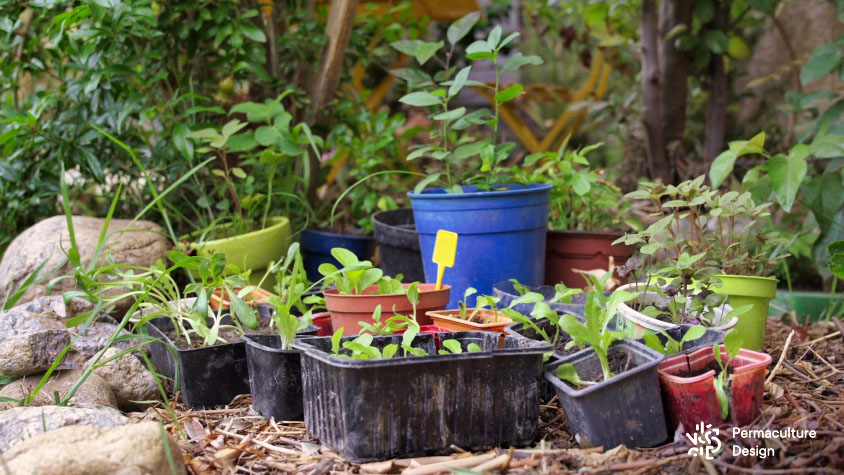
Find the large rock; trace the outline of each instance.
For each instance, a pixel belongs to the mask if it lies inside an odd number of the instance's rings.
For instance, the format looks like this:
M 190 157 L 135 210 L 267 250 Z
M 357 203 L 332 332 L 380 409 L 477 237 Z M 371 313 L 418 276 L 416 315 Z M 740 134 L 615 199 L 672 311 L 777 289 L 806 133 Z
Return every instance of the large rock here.
M 99 376 L 108 383 L 114 394 L 120 408 L 126 411 L 145 409 L 145 405 L 136 401 L 159 401 L 161 396 L 153 376 L 140 360 L 134 355 L 130 353 L 117 358 L 94 370 L 94 374 Z M 121 352 L 115 348 L 109 348 L 99 361 L 106 361 Z M 93 363 L 93 359 L 85 364 L 88 366 Z
M 16 407 L 0 412 L 0 452 L 5 452 L 19 442 L 48 431 L 71 425 L 84 425 L 102 429 L 126 424 L 130 421 L 116 409 L 105 407 L 76 407 L 51 405 L 38 407 Z
M 71 247 L 65 216 L 55 216 L 41 221 L 18 235 L 8 247 L 0 263 L 0 295 L 6 295 L 10 290 L 14 292 L 20 285 L 38 266 L 47 261 L 46 269 L 53 269 L 61 265 L 65 258 L 63 250 Z M 151 267 L 158 259 L 166 259 L 166 253 L 171 247 L 169 240 L 163 236 L 161 227 L 153 222 L 112 219 L 108 231 L 109 239 L 100 257 L 100 263 L 109 258 L 116 263 Z M 88 265 L 93 258 L 105 219 L 99 218 L 73 216 L 73 222 L 76 240 L 83 265 Z M 23 303 L 48 294 L 47 286 L 48 280 L 27 290 L 19 302 Z M 49 295 L 60 295 L 75 288 L 74 279 L 63 279 L 54 285 Z M 73 274 L 72 264 L 68 262 L 53 275 L 64 276 Z M 115 312 L 123 312 L 132 304 L 128 299 L 115 306 Z M 116 294 L 120 293 L 120 289 L 113 289 Z
M 10 377 L 19 377 L 45 371 L 51 367 L 56 358 L 71 340 L 70 332 L 63 330 L 47 330 L 39 332 L 13 336 L 0 340 L 0 375 Z
M 163 432 L 160 425 L 154 422 L 144 422 L 105 429 L 99 429 L 88 426 L 70 426 L 51 431 L 21 442 L 3 455 L 3 461 L 10 473 L 62 474 L 66 475 L 100 473 L 131 474 L 158 474 L 171 473 L 174 469 L 178 473 L 186 473 L 180 450 L 170 436 Z
M 117 400 L 108 383 L 98 375 L 91 373 L 69 401 L 72 404 L 80 405 L 103 406 L 117 408 Z M 80 369 L 54 372 L 50 378 L 38 392 L 29 405 L 33 407 L 55 404 L 55 393 L 62 397 L 67 395 L 83 373 Z M 8 398 L 18 400 L 25 398 L 32 392 L 41 379 L 42 375 L 33 375 L 14 382 L 0 389 L 0 398 Z M 0 409 L 8 409 L 18 405 L 13 402 L 0 402 Z

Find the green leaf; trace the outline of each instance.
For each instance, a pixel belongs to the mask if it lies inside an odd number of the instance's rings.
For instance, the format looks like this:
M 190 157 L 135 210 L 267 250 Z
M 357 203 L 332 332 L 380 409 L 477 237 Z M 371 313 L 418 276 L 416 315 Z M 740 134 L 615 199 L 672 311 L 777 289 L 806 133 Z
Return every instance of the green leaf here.
M 186 125 L 180 123 L 175 126 L 173 130 L 173 136 L 172 136 L 174 145 L 186 160 L 192 160 L 194 153 L 193 143 L 186 139 L 190 131 Z M 17 130 L 16 128 L 11 130 Z
M 340 344 L 342 340 L 344 331 L 343 326 L 335 331 L 331 338 L 332 348 L 332 354 L 338 354 L 340 349 Z
M 454 354 L 458 354 L 462 353 L 462 349 L 461 345 L 459 341 L 454 339 L 447 340 L 442 340 L 442 346 L 448 349 L 450 353 Z
M 706 333 L 706 328 L 702 325 L 695 325 L 690 327 L 683 336 L 680 342 L 682 347 L 683 343 L 696 340 L 702 337 Z
M 258 128 L 255 132 L 255 139 L 259 145 L 267 147 L 274 144 L 281 139 L 281 133 L 274 127 L 265 125 Z
M 452 121 L 461 118 L 466 112 L 465 106 L 455 109 L 434 115 L 432 118 L 433 120 L 442 121 Z
M 567 381 L 577 386 L 582 386 L 588 384 L 580 378 L 574 366 L 570 363 L 566 363 L 559 366 L 556 371 L 556 375 L 559 379 Z
M 403 53 L 409 56 L 415 56 L 417 48 L 422 42 L 421 40 L 400 40 L 389 44 L 390 46 L 402 53 Z
M 493 57 L 492 49 L 487 42 L 482 40 L 478 40 L 469 45 L 466 50 L 467 59 L 474 60 L 489 59 Z
M 481 347 L 478 344 L 474 343 L 469 343 L 467 346 L 467 352 L 472 353 L 476 353 L 481 352 L 483 351 Z
M 484 142 L 473 142 L 475 143 L 465 144 L 460 146 L 456 148 L 452 154 L 453 159 L 458 160 L 464 159 L 479 154 L 482 149 L 488 144 Z
M 382 358 L 385 359 L 389 359 L 393 357 L 396 353 L 399 348 L 398 345 L 394 344 L 387 344 L 383 349 L 382 354 Z
M 533 65 L 539 65 L 543 64 L 543 60 L 539 57 L 534 55 L 526 56 L 519 52 L 517 52 L 507 59 L 501 71 L 514 71 L 519 69 L 523 66 L 528 64 Z
M 258 321 L 254 309 L 228 288 L 227 291 L 231 303 L 231 307 L 233 312 L 240 322 L 248 328 L 252 329 L 256 329 L 258 325 Z
M 607 28 L 606 22 L 609 9 L 609 5 L 603 2 L 593 2 L 588 5 L 584 13 L 584 19 L 587 26 L 591 29 L 601 31 L 605 31 Z
M 447 30 L 447 41 L 453 46 L 469 33 L 469 31 L 473 28 L 480 18 L 480 12 L 472 12 L 452 23 Z
M 414 53 L 414 56 L 421 66 L 422 65 L 427 62 L 430 58 L 434 56 L 438 50 L 444 46 L 444 42 L 440 41 L 435 43 L 429 42 L 422 42 L 418 44 Z
M 768 172 L 772 182 L 774 194 L 785 212 L 789 212 L 793 205 L 798 191 L 807 173 L 807 163 L 805 158 L 798 155 L 792 155 L 786 156 L 779 153 L 767 161 Z
M 800 74 L 800 80 L 803 86 L 813 82 L 828 74 L 837 68 L 842 58 L 842 50 L 835 44 L 825 44 L 816 48 L 807 62 L 803 67 Z
M 724 347 L 729 358 L 728 364 L 738 354 L 743 344 L 743 339 L 740 333 L 736 329 L 732 329 L 728 331 L 724 338 Z
M 716 9 L 713 0 L 699 0 L 695 3 L 693 12 L 694 16 L 703 24 L 709 23 L 714 18 Z
M 448 97 L 451 98 L 457 96 L 464 86 L 471 70 L 471 66 L 466 66 L 458 72 L 448 90 Z
M 355 254 L 348 250 L 343 248 L 331 248 L 331 254 L 342 266 L 346 268 L 355 266 L 359 264 L 360 262 Z
M 574 176 L 572 182 L 572 190 L 579 196 L 583 196 L 590 191 L 591 185 L 588 179 L 584 174 L 578 174 Z
M 496 102 L 503 103 L 511 100 L 516 98 L 520 94 L 524 91 L 524 87 L 520 84 L 517 83 L 512 85 L 505 89 L 497 93 L 494 98 Z
M 399 101 L 405 104 L 422 107 L 429 106 L 439 105 L 443 102 L 440 98 L 428 92 L 419 91 L 417 92 L 410 93 L 400 98 Z
M 728 39 L 724 32 L 717 30 L 709 30 L 704 35 L 703 40 L 709 50 L 716 54 L 722 54 L 726 51 L 728 44 Z
M 259 28 L 253 24 L 249 22 L 244 22 L 241 26 L 241 33 L 246 37 L 253 41 L 257 42 L 262 43 L 266 42 L 266 37 L 264 32 Z
M 414 189 L 414 193 L 417 194 L 421 193 L 428 185 L 438 180 L 440 176 L 439 172 L 434 174 L 430 175 L 425 178 L 418 183 Z
M 523 295 L 512 301 L 509 306 L 511 308 L 519 304 L 527 304 L 541 302 L 544 300 L 544 296 L 537 292 L 528 292 Z

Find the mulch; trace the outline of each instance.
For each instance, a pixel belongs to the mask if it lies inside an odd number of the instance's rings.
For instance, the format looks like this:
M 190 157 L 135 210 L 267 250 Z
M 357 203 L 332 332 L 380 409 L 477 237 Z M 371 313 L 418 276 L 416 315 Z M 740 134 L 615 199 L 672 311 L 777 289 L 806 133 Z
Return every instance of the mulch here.
M 453 466 L 480 472 L 500 471 L 510 473 L 622 472 L 638 474 L 663 473 L 842 473 L 844 469 L 844 334 L 844 326 L 837 322 L 818 322 L 805 327 L 769 319 L 766 351 L 773 357 L 772 370 L 776 367 L 776 373 L 767 384 L 762 414 L 748 429 L 813 429 L 817 435 L 815 439 L 764 440 L 733 438 L 729 425 L 721 426 L 720 438 L 727 449 L 710 461 L 688 455 L 690 443 L 684 434 L 675 434 L 672 443 L 656 448 L 637 449 L 621 446 L 613 448 L 580 448 L 567 427 L 565 415 L 555 400 L 541 407 L 538 443 L 528 448 L 502 448 L 482 453 L 470 453 L 453 446 L 450 455 L 359 464 L 347 461 L 320 444 L 308 434 L 303 421 L 269 421 L 251 411 L 249 395 L 239 396 L 227 407 L 214 410 L 195 411 L 174 403 L 176 421 L 166 408 L 158 407 L 130 415 L 135 420 L 159 420 L 179 443 L 187 468 L 194 474 L 219 473 L 299 473 L 315 475 L 339 472 L 366 473 L 402 473 L 412 475 L 448 473 Z M 742 447 L 774 447 L 776 455 L 762 459 L 755 456 L 733 456 L 731 447 L 734 443 Z

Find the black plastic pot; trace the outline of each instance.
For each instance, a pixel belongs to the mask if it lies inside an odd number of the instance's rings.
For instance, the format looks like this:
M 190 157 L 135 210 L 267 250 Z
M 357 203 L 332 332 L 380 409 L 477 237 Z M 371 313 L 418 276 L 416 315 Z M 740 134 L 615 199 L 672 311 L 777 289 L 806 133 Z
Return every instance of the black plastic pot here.
M 300 351 L 294 350 L 281 350 L 281 338 L 277 335 L 248 335 L 243 338 L 246 344 L 246 355 L 249 377 L 249 385 L 252 396 L 252 405 L 255 411 L 268 419 L 273 418 L 277 421 L 303 419 L 303 407 Z M 296 333 L 301 336 L 315 336 L 319 328 L 312 325 Z
M 712 348 L 716 343 L 721 344 L 724 340 L 725 332 L 720 331 L 707 328 L 703 336 L 696 340 L 685 342 L 678 354 L 685 354 L 693 352 L 701 348 L 707 347 Z M 686 332 L 693 325 L 682 324 L 676 327 L 668 329 L 665 331 L 670 337 L 676 341 L 680 341 Z M 655 333 L 663 346 L 667 343 L 667 339 L 662 333 Z M 638 342 L 644 345 L 644 339 L 639 339 Z
M 542 294 L 546 303 L 554 310 L 559 313 L 569 313 L 583 317 L 585 313 L 586 293 L 584 293 L 573 296 L 572 302 L 568 304 L 559 302 L 549 302 L 556 294 L 554 287 L 545 285 L 533 287 L 528 286 L 529 290 L 535 292 Z M 520 297 L 519 293 L 515 289 L 514 283 L 507 281 L 502 281 L 493 285 L 493 296 L 500 297 L 499 307 L 507 307 L 513 301 Z M 534 304 L 518 304 L 514 308 L 514 310 L 529 316 Z
M 610 379 L 578 390 L 555 376 L 556 367 L 570 362 L 583 378 L 596 371 L 600 373 L 600 362 L 592 349 L 586 349 L 561 359 L 548 367 L 545 377 L 555 388 L 572 432 L 596 446 L 602 445 L 607 449 L 623 444 L 629 447 L 652 447 L 663 443 L 668 437 L 660 390 L 657 367 L 664 358 L 661 354 L 634 341 L 624 340 L 610 347 L 610 357 L 621 352 L 629 356 L 633 367 Z
M 304 265 L 308 279 L 314 282 L 322 278 L 318 271 L 319 266 L 324 263 L 331 263 L 339 267 L 339 263 L 331 256 L 331 249 L 337 247 L 344 248 L 352 252 L 361 260 L 370 260 L 375 252 L 375 240 L 370 236 L 351 235 L 335 233 L 311 229 L 307 229 L 302 232 L 300 242 Z
M 245 350 L 245 344 L 241 342 L 224 344 L 192 349 L 180 349 L 163 333 L 173 328 L 169 319 L 162 317 L 148 321 L 147 328 L 150 335 L 162 341 L 149 344 L 151 360 L 159 373 L 174 381 L 180 389 L 180 399 L 185 406 L 192 408 L 210 408 L 229 404 L 236 395 L 249 393 L 249 381 Z M 177 360 L 171 351 L 176 353 Z
M 378 212 L 373 215 L 374 235 L 380 251 L 379 255 L 380 259 L 379 267 L 389 276 L 404 275 L 403 282 L 425 282 L 423 264 L 412 209 L 397 209 Z
M 457 339 L 464 349 L 470 341 L 479 344 L 484 352 L 449 355 L 435 355 L 433 334 L 419 335 L 412 345 L 427 350 L 429 357 L 398 357 L 386 360 L 350 360 L 331 355 L 331 338 L 310 338 L 293 341 L 293 347 L 303 351 L 302 370 L 306 428 L 312 435 L 347 459 L 361 461 L 441 453 L 448 450 L 452 444 L 468 450 L 481 450 L 496 446 L 519 446 L 531 443 L 536 437 L 539 414 L 539 394 L 537 377 L 542 365 L 542 354 L 551 350 L 549 344 L 484 332 L 438 333 L 440 340 Z M 388 344 L 401 342 L 401 335 L 374 337 L 374 344 L 382 348 Z

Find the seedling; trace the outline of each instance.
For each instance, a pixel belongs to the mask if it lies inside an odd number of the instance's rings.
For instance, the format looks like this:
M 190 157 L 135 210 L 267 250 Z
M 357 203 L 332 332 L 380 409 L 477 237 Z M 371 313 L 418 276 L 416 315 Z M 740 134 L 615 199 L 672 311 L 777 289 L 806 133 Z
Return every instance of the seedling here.
M 442 355 L 455 354 L 459 354 L 463 353 L 462 347 L 459 341 L 454 339 L 448 340 L 442 340 L 442 348 L 438 350 L 438 354 Z M 474 343 L 469 343 L 466 348 L 467 353 L 473 353 L 482 352 L 482 348 L 478 344 Z
M 682 337 L 680 341 L 674 339 L 662 329 L 660 332 L 665 338 L 665 344 L 662 343 L 657 335 L 652 333 L 645 334 L 643 338 L 647 346 L 665 355 L 672 355 L 678 353 L 682 350 L 685 343 L 699 339 L 705 334 L 707 328 L 702 325 L 694 325 L 688 329 Z
M 725 363 L 722 359 L 720 345 L 716 343 L 713 347 L 713 351 L 715 359 L 722 371 L 713 379 L 713 384 L 720 404 L 722 419 L 726 420 L 729 414 L 729 396 L 727 392 L 732 378 L 728 370 L 735 357 L 739 354 L 743 341 L 741 336 L 734 328 L 726 334 L 724 340 L 724 347 L 727 354 L 727 359 Z
M 323 278 L 323 286 L 334 284 L 340 294 L 349 295 L 359 295 L 373 285 L 378 285 L 377 295 L 391 294 L 399 294 L 405 292 L 399 279 L 394 279 L 384 275 L 382 270 L 377 268 L 368 260 L 360 261 L 352 252 L 342 248 L 333 248 L 330 253 L 343 267 L 339 269 L 331 263 L 325 263 L 319 266 L 319 271 Z
M 498 297 L 483 295 L 477 297 L 475 307 L 469 311 L 467 301 L 468 303 L 468 297 L 477 293 L 476 289 L 472 287 L 468 287 L 464 292 L 463 300 L 458 301 L 459 314 L 459 318 L 470 322 L 474 321 L 480 311 L 481 310 L 488 307 L 493 310 L 494 315 L 492 323 L 497 323 L 499 314 L 497 305 L 500 300 Z
M 343 334 L 343 328 L 338 329 L 333 335 L 331 339 L 332 345 L 332 355 L 348 359 L 388 359 L 394 357 L 400 348 L 402 349 L 405 357 L 414 356 L 428 356 L 428 354 L 424 349 L 412 347 L 412 344 L 419 332 L 419 326 L 412 320 L 402 336 L 402 340 L 400 345 L 394 344 L 389 344 L 380 349 L 372 345 L 374 338 L 373 334 L 367 333 L 362 334 L 350 341 L 342 342 Z M 348 350 L 348 354 L 341 351 Z
M 393 309 L 394 316 L 381 323 L 382 308 L 379 304 L 373 313 L 373 323 L 362 321 L 358 323 L 362 327 L 359 333 L 368 332 L 375 335 L 392 334 L 399 330 L 404 329 L 409 330 L 411 326 L 416 326 L 418 333 L 417 314 L 417 307 L 419 299 L 418 282 L 415 282 L 407 288 L 407 297 L 412 305 L 413 311 L 412 315 L 406 316 L 398 314 L 395 307 Z
M 562 329 L 571 336 L 572 340 L 567 344 L 566 348 L 587 344 L 592 348 L 599 360 L 604 381 L 614 376 L 611 371 L 608 358 L 608 353 L 611 345 L 617 340 L 625 338 L 623 332 L 609 331 L 605 328 L 615 315 L 619 304 L 635 298 L 636 294 L 623 291 L 616 291 L 607 298 L 602 291 L 593 288 L 588 294 L 585 310 L 586 323 L 580 323 L 573 315 L 565 314 L 560 317 L 559 324 Z M 582 385 L 583 381 L 578 377 L 573 377 L 577 372 L 571 364 L 564 364 L 557 369 L 557 376 L 576 385 Z

